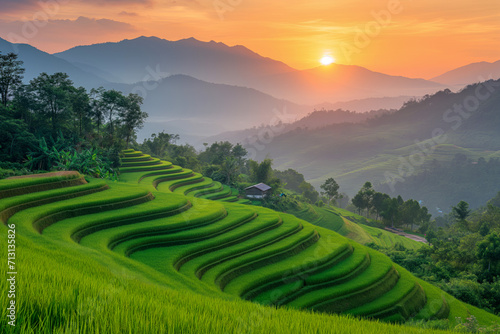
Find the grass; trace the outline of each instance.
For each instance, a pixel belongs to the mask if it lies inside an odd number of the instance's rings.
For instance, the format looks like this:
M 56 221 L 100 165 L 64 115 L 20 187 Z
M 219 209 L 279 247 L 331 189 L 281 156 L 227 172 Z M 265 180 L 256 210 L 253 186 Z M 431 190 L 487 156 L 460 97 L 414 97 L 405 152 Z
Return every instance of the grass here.
M 339 208 L 321 208 L 307 204 L 306 208 L 291 213 L 315 225 L 334 231 L 355 241 L 362 244 L 366 244 L 373 243 L 381 247 L 392 247 L 398 243 L 411 250 L 419 249 L 423 244 L 408 238 L 400 236 L 385 230 L 356 222 L 365 221 L 365 218 L 346 210 Z
M 150 182 L 138 184 L 140 177 L 126 183 L 106 181 L 109 190 L 48 203 L 36 201 L 72 194 L 75 189 L 94 186 L 93 179 L 89 185 L 47 190 L 0 200 L 0 206 L 6 210 L 21 203 L 33 203 L 37 205 L 15 212 L 6 222 L 16 230 L 16 269 L 19 273 L 16 284 L 17 326 L 11 329 L 6 323 L 7 308 L 0 310 L 0 332 L 33 333 L 67 333 L 80 332 L 103 333 L 169 332 L 206 333 L 274 332 L 279 333 L 343 333 L 417 333 L 423 330 L 329 314 L 311 313 L 311 309 L 322 312 L 349 312 L 402 321 L 416 313 L 415 319 L 448 318 L 452 327 L 456 316 L 465 317 L 470 311 L 484 325 L 499 321 L 499 318 L 460 302 L 431 285 L 417 279 L 383 255 L 327 229 L 312 225 L 291 215 L 278 213 L 268 209 L 225 202 L 217 202 L 156 189 Z M 285 307 L 271 308 L 243 300 L 239 296 L 268 304 L 279 304 Z M 8 301 L 5 283 L 0 289 L 0 301 L 4 306 Z M 420 284 L 425 293 L 426 303 L 422 305 L 422 294 L 412 288 Z M 7 249 L 7 238 L 0 238 L 0 247 Z M 0 275 L 6 276 L 6 266 L 0 266 Z M 139 153 L 128 150 L 127 154 L 140 158 Z M 7 233 L 7 225 L 0 228 Z
M 129 183 L 137 183 L 149 185 L 155 189 L 165 192 L 175 192 L 190 196 L 227 202 L 237 202 L 241 204 L 246 204 L 250 203 L 247 199 L 238 199 L 238 191 L 207 178 L 202 175 L 191 170 L 172 165 L 170 162 L 162 161 L 149 155 L 145 155 L 138 151 L 123 152 L 121 172 L 125 172 L 120 177 L 121 181 Z
M 185 289 L 176 289 L 153 282 L 146 275 L 142 276 L 112 261 L 107 254 L 97 253 L 89 249 L 69 244 L 56 244 L 49 239 L 35 242 L 19 234 L 17 238 L 19 245 L 19 263 L 31 264 L 23 267 L 23 275 L 18 277 L 18 292 L 17 307 L 18 316 L 15 329 L 6 324 L 6 309 L 2 307 L 0 322 L 0 333 L 201 333 L 242 333 L 250 331 L 254 333 L 289 333 L 291 328 L 296 333 L 370 333 L 378 334 L 423 333 L 420 329 L 397 325 L 393 325 L 336 315 L 316 314 L 302 311 L 270 308 L 224 296 L 208 296 Z M 0 294 L 0 304 L 7 305 L 7 294 Z M 6 248 L 6 238 L 0 238 L 0 247 Z M 0 276 L 5 277 L 5 266 L 1 266 Z M 441 331 L 429 330 L 425 333 L 445 333 Z M 41 289 L 46 284 L 57 288 Z M 0 226 L 2 233 L 6 232 L 6 226 Z

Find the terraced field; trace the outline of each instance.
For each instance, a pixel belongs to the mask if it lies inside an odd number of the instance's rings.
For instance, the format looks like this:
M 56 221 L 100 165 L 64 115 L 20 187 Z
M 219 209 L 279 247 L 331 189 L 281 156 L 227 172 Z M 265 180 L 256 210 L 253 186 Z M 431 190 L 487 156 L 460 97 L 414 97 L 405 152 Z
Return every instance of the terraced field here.
M 157 190 L 176 193 L 191 197 L 196 197 L 227 202 L 233 202 L 243 204 L 251 203 L 246 199 L 238 199 L 235 195 L 232 189 L 191 170 L 176 166 L 171 163 L 143 154 L 142 152 L 130 149 L 122 151 L 122 165 L 120 169 L 121 175 L 120 180 L 129 183 L 137 183 L 145 185 L 151 185 Z
M 151 303 L 162 304 L 161 297 L 166 298 L 164 303 L 176 303 L 172 289 L 179 292 L 176 298 L 187 296 L 186 303 L 198 303 L 197 310 L 184 311 L 199 319 L 207 319 L 208 310 L 200 296 L 210 297 L 211 303 L 222 304 L 231 301 L 251 300 L 261 304 L 316 311 L 325 314 L 342 313 L 399 322 L 413 317 L 417 319 L 449 319 L 452 324 L 456 318 L 474 314 L 482 324 L 488 325 L 500 319 L 486 312 L 460 302 L 436 288 L 416 278 L 381 254 L 331 231 L 308 223 L 292 215 L 279 213 L 264 208 L 239 204 L 228 189 L 200 175 L 134 151 L 124 151 L 123 183 L 84 178 L 76 172 L 34 177 L 0 180 L 0 218 L 5 225 L 2 229 L 15 228 L 18 245 L 32 245 L 24 251 L 35 250 L 25 261 L 36 259 L 42 263 L 24 267 L 23 285 L 27 290 L 32 289 L 27 281 L 44 282 L 52 288 L 43 290 L 45 299 L 33 295 L 22 302 L 24 312 L 44 314 L 62 326 L 70 319 L 87 330 L 99 325 L 72 313 L 71 307 L 77 307 L 85 291 L 98 291 L 92 284 L 88 286 L 73 271 L 70 263 L 79 268 L 81 277 L 126 277 L 126 282 L 117 288 L 130 293 L 130 286 L 144 286 L 147 292 L 156 287 L 166 288 L 149 297 L 155 302 L 142 302 L 149 310 Z M 137 332 L 139 325 L 120 317 L 136 307 L 128 304 L 122 311 L 118 304 L 113 304 L 120 316 L 113 318 L 120 332 Z M 57 265 L 64 269 L 50 280 L 43 264 L 54 259 L 39 260 L 43 254 L 58 254 Z M 27 328 L 41 327 L 53 329 L 53 321 L 28 317 L 23 320 Z M 226 332 L 222 312 L 206 324 L 214 332 Z M 310 315 L 297 316 L 292 310 L 282 310 L 291 317 L 288 322 L 305 321 Z M 67 291 L 70 295 L 57 302 L 51 289 Z M 306 330 L 297 332 L 320 332 L 315 325 L 303 325 Z M 1 290 L 0 302 L 6 303 L 6 291 Z M 155 318 L 139 326 L 155 326 Z M 70 273 L 73 281 L 62 279 Z M 234 312 L 232 304 L 224 312 Z M 3 320 L 7 312 L 4 307 L 1 313 Z M 184 332 L 203 332 L 192 328 Z M 60 331 L 75 331 L 72 326 Z M 104 304 L 115 302 L 106 297 Z M 170 332 L 178 332 L 179 328 L 172 327 Z M 242 304 L 250 311 L 253 306 Z M 92 261 L 92 265 L 77 265 Z M 176 319 L 182 324 L 187 319 Z M 209 197 L 220 201 L 215 201 L 201 197 Z
M 381 247 L 392 247 L 397 244 L 402 244 L 405 248 L 413 250 L 419 249 L 423 244 L 414 240 L 384 230 L 359 223 L 365 219 L 354 213 L 338 208 L 321 208 L 307 204 L 305 208 L 290 213 L 313 224 L 336 232 L 343 236 L 362 244 L 366 244 L 373 243 Z

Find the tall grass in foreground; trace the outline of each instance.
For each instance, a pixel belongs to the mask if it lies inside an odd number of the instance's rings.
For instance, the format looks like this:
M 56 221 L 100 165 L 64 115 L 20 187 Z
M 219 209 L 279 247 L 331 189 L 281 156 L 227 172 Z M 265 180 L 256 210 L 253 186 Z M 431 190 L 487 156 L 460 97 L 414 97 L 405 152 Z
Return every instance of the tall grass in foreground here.
M 18 280 L 16 290 L 17 319 L 15 327 L 8 325 L 6 315 L 7 295 L 5 280 L 2 279 L 0 294 L 0 333 L 277 333 L 384 333 L 441 333 L 439 331 L 392 325 L 344 316 L 319 314 L 289 309 L 274 309 L 235 299 L 228 296 L 228 300 L 200 295 L 187 290 L 175 290 L 155 284 L 101 264 L 95 257 L 83 256 L 88 250 L 75 244 L 72 253 L 50 241 L 35 243 L 22 235 L 16 237 Z M 6 250 L 6 227 L 1 225 L 0 249 Z M 0 269 L 0 277 L 7 277 L 4 264 Z

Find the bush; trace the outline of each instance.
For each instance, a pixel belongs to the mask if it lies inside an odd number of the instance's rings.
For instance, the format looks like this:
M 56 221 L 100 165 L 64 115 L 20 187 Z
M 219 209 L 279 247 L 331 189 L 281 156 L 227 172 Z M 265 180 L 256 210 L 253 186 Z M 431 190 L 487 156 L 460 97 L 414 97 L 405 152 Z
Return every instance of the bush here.
M 74 170 L 83 174 L 87 174 L 97 178 L 102 178 L 117 179 L 117 173 L 116 169 L 119 167 L 120 163 L 119 153 L 116 147 L 106 150 L 91 147 L 89 148 L 79 148 L 78 150 L 71 145 L 61 135 L 55 140 L 49 140 L 49 143 L 43 138 L 39 140 L 39 146 L 28 154 L 28 160 L 25 166 L 31 170 L 61 170 L 65 171 Z

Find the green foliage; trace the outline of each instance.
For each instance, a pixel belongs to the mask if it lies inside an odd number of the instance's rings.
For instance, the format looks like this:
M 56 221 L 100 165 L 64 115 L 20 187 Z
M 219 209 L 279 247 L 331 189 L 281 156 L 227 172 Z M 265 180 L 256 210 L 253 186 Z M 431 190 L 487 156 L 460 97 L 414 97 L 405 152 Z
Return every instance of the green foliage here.
M 117 169 L 119 166 L 119 159 L 117 149 L 103 150 L 95 147 L 76 149 L 60 134 L 54 141 L 52 138 L 49 145 L 43 136 L 39 141 L 39 146 L 28 154 L 27 167 L 31 170 L 56 170 L 67 171 L 76 170 L 83 174 L 87 174 L 93 177 L 100 178 L 108 178 L 113 180 L 117 180 Z
M 369 211 L 372 207 L 372 198 L 375 193 L 370 182 L 366 182 L 363 186 L 355 196 L 353 197 L 352 202 L 354 206 L 358 209 L 358 213 L 362 212 L 361 211 L 361 210 L 366 209 L 366 217 L 368 217 L 368 213 Z
M 306 201 L 310 203 L 316 203 L 319 197 L 319 194 L 310 183 L 304 182 L 302 182 L 299 187 L 302 196 L 305 200 Z
M 163 315 L 162 310 L 168 308 L 177 315 L 181 312 L 191 319 L 202 319 L 205 311 L 211 311 L 210 319 L 215 319 L 208 332 L 245 331 L 221 318 L 220 314 L 231 315 L 238 306 L 238 317 L 252 311 L 256 304 L 240 302 L 233 296 L 261 291 L 274 298 L 282 291 L 297 297 L 289 306 L 308 303 L 319 310 L 324 310 L 319 303 L 325 301 L 340 309 L 367 306 L 359 313 L 394 311 L 404 319 L 421 299 L 408 298 L 415 279 L 401 268 L 393 267 L 388 258 L 350 241 L 333 232 L 316 227 L 289 215 L 281 214 L 262 208 L 220 203 L 158 191 L 150 186 L 153 179 L 170 173 L 153 175 L 144 171 L 143 185 L 132 185 L 105 181 L 110 189 L 104 190 L 91 179 L 91 184 L 45 191 L 41 188 L 32 194 L 12 197 L 11 201 L 0 200 L 21 210 L 9 219 L 9 224 L 15 224 L 21 254 L 27 257 L 19 261 L 27 264 L 23 279 L 20 283 L 18 326 L 38 332 L 51 332 L 70 328 L 77 332 L 119 331 L 124 326 L 136 332 L 167 332 L 171 329 L 143 320 L 145 309 L 162 323 L 173 323 L 172 331 L 177 332 L 184 321 L 180 318 Z M 323 315 L 282 308 L 277 310 L 266 308 L 265 313 L 279 311 L 279 318 L 287 320 L 287 326 L 300 319 L 296 326 L 299 332 L 331 332 L 333 324 L 325 323 L 316 328 L 310 326 Z M 111 298 L 107 295 L 100 301 L 87 305 L 87 300 L 108 284 L 119 290 Z M 441 296 L 438 289 L 422 285 L 432 306 L 445 298 L 451 303 L 448 295 Z M 136 158 L 140 165 L 152 160 L 131 149 L 122 154 L 129 164 Z M 29 182 L 43 183 L 44 178 L 3 181 L 2 183 L 25 185 Z M 287 285 L 288 280 L 307 280 L 306 291 Z M 449 316 L 464 316 L 466 307 L 455 303 Z M 49 306 L 58 300 L 65 317 L 57 318 Z M 481 325 L 494 318 L 474 309 Z M 57 282 L 58 289 L 41 289 L 41 282 Z M 207 321 L 200 327 L 186 327 L 185 331 L 203 333 Z M 387 333 L 392 328 L 411 333 L 412 328 L 388 326 L 383 328 Z M 46 317 L 51 320 L 43 323 L 32 321 L 31 315 Z M 92 312 L 92 318 L 75 314 L 74 309 Z M 376 334 L 379 323 L 370 323 L 366 330 Z M 272 320 L 263 328 L 252 327 L 259 332 L 268 331 L 272 326 Z M 80 194 L 91 189 L 101 189 L 104 193 Z M 214 289 L 219 284 L 227 293 Z M 133 316 L 136 321 L 128 323 L 126 319 Z M 336 315 L 329 315 L 323 319 L 334 319 Z M 164 172 L 173 167 L 166 163 Z M 107 329 L 98 326 L 106 322 Z M 147 164 L 136 168 L 149 168 Z M 263 303 L 271 302 L 264 297 Z M 105 308 L 94 307 L 106 304 Z M 18 204 L 30 206 L 22 208 Z
M 0 161 L 4 162 L 7 161 L 20 163 L 24 160 L 26 152 L 32 149 L 36 140 L 35 136 L 30 132 L 26 124 L 21 120 L 16 119 L 0 114 Z
M 297 193 L 301 193 L 301 189 L 299 187 L 304 181 L 305 183 L 304 175 L 290 168 L 284 171 L 274 170 L 273 172 L 275 177 L 276 177 L 281 180 L 281 182 L 284 188 L 287 189 L 294 191 Z
M 494 198 L 492 198 L 489 202 L 488 200 L 488 204 L 496 207 L 500 208 L 500 191 L 499 191 Z
M 437 207 L 446 212 L 462 200 L 468 203 L 471 209 L 478 208 L 498 193 L 498 184 L 500 184 L 500 159 L 493 157 L 487 159 L 483 158 L 469 159 L 464 162 L 462 158 L 454 158 L 452 154 L 448 161 L 443 161 L 439 162 L 435 161 L 424 165 L 421 172 L 405 178 L 405 183 L 397 183 L 397 191 L 392 195 L 399 194 L 406 198 L 422 199 L 429 208 Z M 381 185 L 376 188 L 382 192 L 391 193 L 389 185 Z M 446 157 L 446 152 L 442 152 L 442 158 Z
M 452 208 L 452 214 L 456 221 L 460 223 L 465 222 L 466 218 L 470 215 L 471 211 L 469 208 L 469 204 L 468 203 L 464 201 L 460 201 L 456 206 Z
M 51 132 L 54 136 L 60 127 L 68 118 L 71 107 L 71 100 L 76 90 L 68 75 L 64 73 L 57 73 L 50 75 L 42 72 L 39 76 L 31 80 L 28 89 L 32 103 L 40 120 L 44 117 L 50 120 L 52 130 Z
M 0 51 L 0 92 L 1 102 L 3 106 L 7 106 L 9 99 L 20 85 L 22 84 L 23 74 L 26 70 L 22 67 L 23 61 L 18 60 L 18 55 L 14 53 L 9 53 L 3 56 Z
M 92 89 L 89 94 L 83 87 L 76 88 L 66 73 L 59 72 L 52 74 L 42 73 L 27 85 L 21 85 L 23 69 L 15 54 L 0 55 L 0 91 L 2 99 L 0 110 L 0 157 L 1 161 L 22 162 L 28 158 L 26 153 L 31 152 L 31 157 L 28 163 L 31 169 L 47 170 L 52 167 L 59 152 L 64 149 L 68 153 L 86 150 L 80 146 L 97 147 L 104 149 L 119 148 L 128 145 L 135 137 L 135 131 L 142 126 L 147 114 L 141 111 L 142 98 L 135 94 L 124 96 L 116 90 L 107 91 L 102 88 Z M 93 167 L 89 172 L 95 175 L 113 175 L 112 170 L 99 170 Z M 68 160 L 74 160 L 67 157 L 60 157 L 65 161 L 58 166 L 71 165 Z M 108 132 L 103 136 L 101 128 L 106 125 Z M 56 137 L 66 139 L 62 142 L 50 138 Z M 117 154 L 115 154 L 113 165 L 117 166 Z M 78 165 L 83 163 L 73 162 Z
M 329 200 L 329 204 L 333 199 L 335 201 L 340 198 L 341 198 L 341 196 L 338 191 L 340 187 L 336 181 L 332 178 L 328 178 L 319 188 L 323 189 Z
M 484 238 L 477 246 L 477 256 L 483 263 L 483 268 L 486 272 L 485 275 L 492 277 L 496 276 L 500 276 L 500 233 L 491 233 Z

